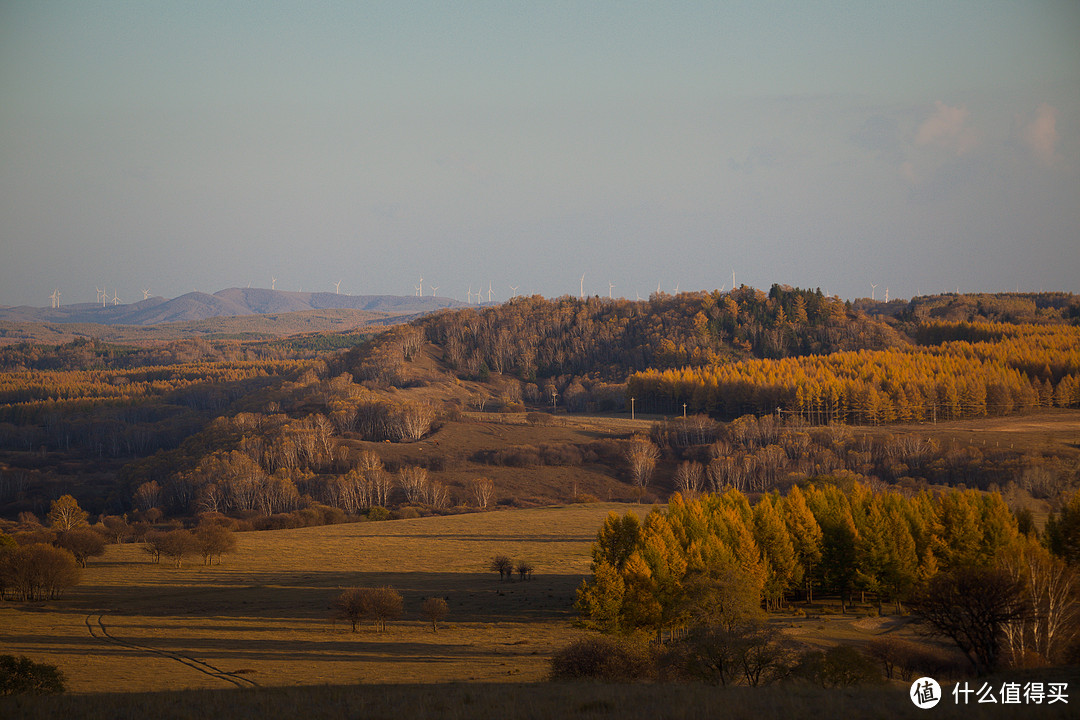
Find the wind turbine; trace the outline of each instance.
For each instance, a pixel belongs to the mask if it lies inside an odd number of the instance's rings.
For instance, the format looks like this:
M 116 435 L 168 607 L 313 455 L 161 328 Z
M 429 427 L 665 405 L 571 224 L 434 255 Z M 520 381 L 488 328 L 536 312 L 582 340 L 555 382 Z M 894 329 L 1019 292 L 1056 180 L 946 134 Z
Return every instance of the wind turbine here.
M 472 287 L 470 283 L 469 288 L 467 294 L 467 304 L 471 304 L 472 302 Z
M 334 283 L 333 283 L 335 287 L 335 294 L 340 294 L 340 285 L 342 281 L 340 280 Z
M 143 300 L 147 300 L 149 297 L 149 293 L 150 293 L 149 289 L 143 289 L 142 291 L 144 296 Z
M 609 282 L 609 299 L 612 299 L 612 292 L 614 285 L 615 284 L 610 281 Z
M 517 296 L 517 290 L 519 286 L 507 286 L 511 289 L 512 293 L 512 298 Z
M 272 285 L 271 289 L 274 290 L 276 289 L 276 282 L 277 278 L 273 276 L 272 277 Z
M 50 296 L 51 304 L 51 308 L 59 308 L 59 293 L 58 289 L 54 289 L 54 290 Z
M 585 276 L 584 272 L 580 279 L 579 288 L 579 299 L 583 299 L 583 281 Z
M 419 281 L 419 285 L 417 287 L 418 296 L 421 297 L 423 296 L 422 289 L 423 278 L 421 274 Z
M 875 284 L 871 283 L 872 293 L 872 301 L 876 300 L 875 299 L 875 293 L 877 285 L 878 284 Z
M 434 286 L 431 288 L 432 292 L 432 296 L 434 297 L 436 293 L 440 286 Z
M 116 290 L 114 288 L 114 294 L 112 299 L 114 307 L 115 306 L 119 304 L 120 304 L 119 298 L 118 298 Z
M 96 292 L 97 294 L 95 303 L 97 302 L 101 302 L 102 300 L 103 295 L 104 291 L 101 289 L 96 287 Z
M 490 281 L 489 282 L 489 288 L 487 292 L 488 296 L 488 302 L 492 302 L 492 289 Z
M 672 294 L 677 295 L 679 292 L 679 283 L 677 283 L 674 289 L 674 293 Z
M 888 285 L 885 290 L 885 303 L 887 304 L 889 301 L 889 290 Z

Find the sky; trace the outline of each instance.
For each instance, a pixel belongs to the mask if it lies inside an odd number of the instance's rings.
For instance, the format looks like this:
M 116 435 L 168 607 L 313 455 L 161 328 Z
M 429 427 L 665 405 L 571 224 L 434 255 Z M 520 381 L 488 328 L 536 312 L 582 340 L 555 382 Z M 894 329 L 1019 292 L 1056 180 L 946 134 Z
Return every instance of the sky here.
M 0 1 L 0 304 L 47 306 L 55 288 L 62 304 L 93 301 L 102 285 L 125 302 L 240 286 L 331 292 L 413 295 L 422 276 L 424 293 L 466 300 L 466 292 L 490 288 L 496 301 L 518 294 L 648 297 L 649 293 L 730 288 L 732 280 L 765 289 L 779 282 L 847 297 L 906 298 L 935 292 L 1080 291 L 1080 7 L 1075 0 L 720 2 L 422 2 Z

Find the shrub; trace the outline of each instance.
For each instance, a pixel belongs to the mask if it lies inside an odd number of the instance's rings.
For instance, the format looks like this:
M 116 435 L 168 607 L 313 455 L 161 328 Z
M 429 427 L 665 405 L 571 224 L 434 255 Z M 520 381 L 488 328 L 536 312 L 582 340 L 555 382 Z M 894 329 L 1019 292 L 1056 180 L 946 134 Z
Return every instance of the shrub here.
M 43 663 L 37 663 L 24 656 L 0 655 L 0 695 L 30 694 L 35 695 L 60 693 L 65 689 L 63 673 L 55 666 Z
M 604 636 L 594 636 L 577 641 L 556 652 L 551 661 L 550 680 L 589 679 L 612 681 L 637 681 L 652 678 L 655 674 L 655 663 L 649 647 L 626 639 L 619 640 Z
M 383 521 L 391 519 L 391 513 L 387 508 L 379 506 L 375 506 L 367 509 L 366 517 L 371 521 Z
M 422 605 L 421 613 L 424 617 L 432 622 L 433 633 L 437 631 L 438 622 L 445 618 L 448 612 L 448 604 L 445 599 L 436 597 L 430 597 L 425 599 Z
M 800 660 L 799 673 L 808 679 L 826 688 L 843 687 L 882 682 L 882 674 L 880 666 L 872 659 L 856 648 L 848 645 L 839 645 L 830 648 L 824 652 L 820 651 L 811 651 L 804 654 Z

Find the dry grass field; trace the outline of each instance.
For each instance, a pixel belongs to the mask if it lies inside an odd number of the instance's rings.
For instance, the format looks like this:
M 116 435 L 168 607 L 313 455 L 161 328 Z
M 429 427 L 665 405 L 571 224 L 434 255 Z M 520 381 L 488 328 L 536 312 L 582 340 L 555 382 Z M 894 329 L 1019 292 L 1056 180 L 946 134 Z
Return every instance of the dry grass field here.
M 220 564 L 205 568 L 199 559 L 178 569 L 166 563 L 155 565 L 138 545 L 109 546 L 106 556 L 91 562 L 80 585 L 59 602 L 41 605 L 0 604 L 0 645 L 7 651 L 60 666 L 75 693 L 357 682 L 534 681 L 543 678 L 551 652 L 580 634 L 571 626 L 573 593 L 589 570 L 589 547 L 609 510 L 626 511 L 633 506 L 585 504 L 557 508 L 533 509 L 239 534 L 239 549 Z M 343 587 L 393 585 L 405 598 L 405 616 L 382 634 L 367 626 L 352 634 L 349 624 L 331 619 L 331 603 Z M 532 581 L 501 582 L 486 566 L 496 553 L 531 562 L 537 569 Z M 418 612 L 424 597 L 446 597 L 450 609 L 445 625 L 435 633 Z
M 1039 452 L 1058 455 L 1064 458 L 1080 458 L 1080 411 L 1073 409 L 1041 409 L 1036 412 L 1007 416 L 943 422 L 932 424 L 894 425 L 871 428 L 860 427 L 855 431 L 873 434 L 913 432 L 943 441 L 951 441 L 980 447 L 1011 450 L 1017 452 Z
M 681 718 L 817 716 L 894 718 L 920 716 L 901 684 L 850 690 L 828 690 L 802 685 L 767 688 L 718 688 L 696 685 L 617 685 L 544 682 L 552 653 L 585 632 L 573 627 L 573 591 L 589 571 L 591 541 L 609 511 L 647 513 L 648 506 L 597 503 L 240 534 L 238 551 L 214 566 L 153 564 L 138 545 L 112 546 L 85 571 L 83 583 L 56 604 L 0 603 L 0 648 L 59 666 L 68 677 L 70 692 L 56 697 L 0 699 L 1 718 L 290 718 L 300 716 L 338 718 Z M 864 613 L 839 616 L 826 609 L 809 617 L 773 616 L 790 636 L 807 644 L 859 643 L 886 632 L 911 632 L 894 619 L 869 617 Z M 348 624 L 331 618 L 331 602 L 342 587 L 392 585 L 405 597 L 405 615 L 381 634 L 368 625 L 353 634 Z M 531 562 L 537 567 L 533 581 L 502 582 L 486 565 L 496 553 Z M 1067 707 L 978 709 L 977 717 L 1076 717 Z M 429 595 L 447 598 L 451 613 L 436 633 L 419 613 L 420 603 Z M 1054 669 L 1030 679 L 1045 681 L 1061 678 L 1080 688 L 1078 673 Z M 936 717 L 971 717 L 971 711 L 941 706 Z

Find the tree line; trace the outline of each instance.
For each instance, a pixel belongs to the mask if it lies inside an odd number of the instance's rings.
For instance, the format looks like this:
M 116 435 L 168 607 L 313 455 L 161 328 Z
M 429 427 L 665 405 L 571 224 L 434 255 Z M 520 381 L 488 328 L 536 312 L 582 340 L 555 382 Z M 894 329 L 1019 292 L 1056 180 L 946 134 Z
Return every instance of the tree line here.
M 735 417 L 748 413 L 788 412 L 814 423 L 881 424 L 896 422 L 921 422 L 1001 415 L 1038 407 L 1080 407 L 1080 328 L 1069 326 L 1028 326 L 996 341 L 975 342 L 951 341 L 936 346 L 865 350 L 771 360 L 757 359 L 708 366 L 645 370 L 629 376 L 626 390 L 642 410 L 675 414 L 685 404 L 688 411 Z
M 808 601 L 825 593 L 839 598 L 842 611 L 848 608 L 855 593 L 868 594 L 879 604 L 928 606 L 932 583 L 968 582 L 967 568 L 993 569 L 997 576 L 979 576 L 1004 585 L 1018 610 L 987 631 L 1008 655 L 1036 654 L 1053 663 L 1074 651 L 1080 625 L 1076 571 L 1030 536 L 1020 532 L 1017 521 L 998 494 L 972 491 L 922 492 L 910 497 L 894 492 L 874 492 L 857 483 L 846 490 L 830 483 L 794 486 L 786 495 L 765 494 L 752 505 L 745 494 L 733 490 L 686 501 L 677 493 L 663 510 L 655 510 L 642 520 L 633 513 L 609 515 L 593 544 L 593 579 L 580 587 L 575 604 L 585 625 L 604 632 L 624 633 L 645 632 L 664 640 L 701 628 L 732 628 L 791 601 Z M 962 648 L 980 673 L 996 661 L 975 648 Z

